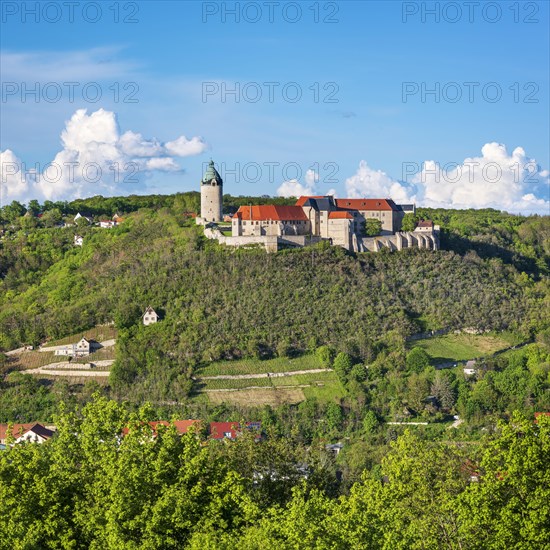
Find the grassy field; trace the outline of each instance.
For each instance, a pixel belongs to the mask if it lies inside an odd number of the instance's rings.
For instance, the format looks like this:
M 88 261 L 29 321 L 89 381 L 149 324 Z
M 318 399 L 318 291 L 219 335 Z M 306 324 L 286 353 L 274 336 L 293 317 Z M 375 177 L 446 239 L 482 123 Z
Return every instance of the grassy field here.
M 99 350 L 85 357 L 78 358 L 73 360 L 72 363 L 83 364 L 103 360 L 115 360 L 115 346 L 110 346 L 108 347 L 99 349 Z
M 64 362 L 68 360 L 68 357 L 59 356 L 55 356 L 53 352 L 47 352 L 29 351 L 13 357 L 13 361 L 8 362 L 10 367 L 18 370 L 38 368 L 54 362 Z
M 315 355 L 310 354 L 291 359 L 283 357 L 268 360 L 250 359 L 246 359 L 234 361 L 225 361 L 215 362 L 199 369 L 197 373 L 200 376 L 231 375 L 250 374 L 276 373 L 292 371 L 325 368 Z
M 45 347 L 62 345 L 66 345 L 78 342 L 83 337 L 99 342 L 112 339 L 116 339 L 117 335 L 117 330 L 114 326 L 106 325 L 100 325 L 93 328 L 74 335 L 70 336 L 54 341 L 50 341 L 43 345 Z
M 291 386 L 300 387 L 306 385 L 324 385 L 339 384 L 338 378 L 334 372 L 324 372 L 322 373 L 304 374 L 279 377 L 270 377 L 239 379 L 221 379 L 199 380 L 197 386 L 198 391 L 210 390 L 233 389 L 240 389 L 252 387 L 286 387 Z
M 505 349 L 520 342 L 514 339 L 512 335 L 507 334 L 499 335 L 492 334 L 488 335 L 473 335 L 461 333 L 463 334 L 452 334 L 411 342 L 410 347 L 422 347 L 432 358 L 433 364 L 437 364 L 454 361 L 464 361 L 489 356 L 500 350 Z
M 333 401 L 344 397 L 346 391 L 333 371 L 328 372 L 310 373 L 276 377 L 257 377 L 251 378 L 196 380 L 196 399 L 203 400 L 206 393 L 210 402 L 216 404 L 224 402 L 240 405 L 260 406 L 266 404 L 276 406 L 285 403 L 297 403 L 309 398 L 315 398 L 321 401 Z M 296 359 L 280 358 L 265 361 L 253 360 L 214 363 L 202 369 L 199 374 L 203 376 L 257 374 L 288 372 L 324 368 L 314 355 L 307 355 Z
M 214 404 L 229 403 L 245 406 L 257 406 L 268 405 L 275 407 L 285 404 L 294 404 L 305 400 L 304 394 L 301 388 L 267 388 L 263 389 L 255 389 L 236 391 L 228 391 L 212 392 L 207 394 L 210 403 Z

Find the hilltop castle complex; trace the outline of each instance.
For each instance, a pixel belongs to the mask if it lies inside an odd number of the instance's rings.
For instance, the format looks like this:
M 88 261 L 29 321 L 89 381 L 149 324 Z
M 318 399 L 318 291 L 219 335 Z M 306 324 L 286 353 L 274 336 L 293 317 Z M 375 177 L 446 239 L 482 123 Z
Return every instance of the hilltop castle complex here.
M 399 205 L 389 198 L 336 199 L 331 196 L 300 196 L 295 205 L 286 206 L 274 205 L 241 206 L 230 219 L 231 235 L 226 235 L 217 224 L 223 221 L 223 181 L 211 160 L 201 182 L 201 213 L 196 222 L 205 226 L 205 235 L 229 246 L 263 245 L 270 252 L 286 246 L 304 246 L 324 240 L 352 251 L 378 251 L 384 248 L 399 250 L 406 248 L 423 248 L 435 250 L 439 249 L 439 228 L 430 221 L 419 222 L 414 231 L 401 231 L 402 220 L 407 213 L 415 214 L 415 205 Z M 366 226 L 374 220 L 374 227 L 379 227 L 378 236 L 366 236 Z

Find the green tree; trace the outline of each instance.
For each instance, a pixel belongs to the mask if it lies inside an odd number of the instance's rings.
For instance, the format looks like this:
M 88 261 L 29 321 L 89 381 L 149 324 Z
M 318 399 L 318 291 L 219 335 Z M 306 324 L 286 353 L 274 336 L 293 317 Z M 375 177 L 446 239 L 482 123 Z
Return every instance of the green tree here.
M 328 367 L 332 365 L 333 354 L 333 350 L 329 347 L 325 345 L 318 347 L 316 351 L 316 355 L 319 359 L 323 366 Z
M 414 347 L 411 351 L 407 353 L 406 360 L 406 365 L 408 370 L 414 372 L 419 373 L 430 364 L 430 357 L 423 348 L 419 347 Z
M 361 232 L 364 236 L 368 237 L 372 237 L 380 234 L 382 226 L 382 222 L 378 219 L 368 218 L 362 223 Z
M 342 383 L 346 384 L 350 373 L 352 368 L 352 360 L 350 356 L 346 353 L 340 351 L 335 358 L 333 363 L 333 367 L 338 377 Z

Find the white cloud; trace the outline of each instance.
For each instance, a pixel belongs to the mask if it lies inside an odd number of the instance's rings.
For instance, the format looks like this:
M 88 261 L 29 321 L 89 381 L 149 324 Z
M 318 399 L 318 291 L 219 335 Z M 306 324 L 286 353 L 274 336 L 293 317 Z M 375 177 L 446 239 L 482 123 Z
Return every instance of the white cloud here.
M 435 207 L 476 208 L 489 207 L 514 212 L 550 214 L 550 202 L 547 200 L 550 182 L 547 171 L 541 170 L 535 160 L 528 157 L 523 148 L 518 147 L 509 155 L 505 145 L 493 142 L 485 144 L 481 151 L 481 156 L 466 158 L 463 162 L 452 165 L 443 166 L 433 161 L 424 162 L 421 171 L 415 175 L 412 181 L 417 187 L 419 204 Z
M 2 205 L 26 194 L 28 189 L 28 182 L 20 176 L 21 161 L 10 149 L 0 152 L 0 204 Z
M 369 167 L 366 161 L 361 160 L 357 172 L 351 177 L 346 179 L 345 184 L 347 195 L 351 198 L 367 197 L 392 198 L 397 202 L 406 202 L 410 201 L 414 190 L 404 182 L 400 182 L 390 176 L 381 170 L 375 170 Z
M 512 212 L 550 214 L 549 188 L 550 182 L 548 170 L 542 170 L 535 161 L 527 156 L 523 148 L 518 147 L 509 155 L 505 145 L 496 143 L 487 143 L 482 147 L 481 156 L 468 158 L 461 162 L 443 165 L 432 160 L 424 161 L 420 167 L 414 163 L 403 163 L 405 172 L 412 168 L 416 172 L 409 182 L 398 180 L 381 171 L 370 168 L 364 160 L 360 162 L 357 172 L 345 181 L 346 193 L 351 197 L 392 197 L 397 203 L 415 202 L 420 206 L 451 208 L 492 208 Z
M 52 162 L 35 174 L 30 174 L 12 151 L 8 150 L 2 153 L 1 163 L 3 194 L 12 199 L 25 200 L 29 198 L 42 198 L 51 200 L 76 198 L 99 194 L 113 194 L 139 190 L 144 184 L 144 180 L 151 176 L 153 171 L 175 172 L 182 169 L 173 158 L 198 154 L 206 149 L 206 145 L 199 136 L 188 140 L 184 135 L 165 145 L 155 139 L 145 139 L 141 134 L 130 131 L 120 135 L 115 113 L 101 109 L 89 114 L 84 108 L 75 112 L 61 133 L 62 150 L 58 152 Z
M 314 188 L 310 186 L 301 184 L 297 179 L 291 179 L 293 180 L 288 180 L 282 183 L 277 190 L 277 196 L 288 197 L 298 197 L 302 195 L 311 195 L 315 193 Z
M 165 144 L 166 151 L 171 154 L 181 157 L 193 156 L 200 154 L 206 150 L 206 144 L 198 137 L 194 137 L 189 141 L 185 136 L 181 136 L 175 140 Z
M 285 197 L 298 197 L 304 195 L 314 195 L 316 192 L 317 184 L 319 180 L 319 174 L 312 169 L 308 169 L 304 177 L 305 183 L 303 184 L 296 179 L 284 181 L 277 190 L 277 195 Z

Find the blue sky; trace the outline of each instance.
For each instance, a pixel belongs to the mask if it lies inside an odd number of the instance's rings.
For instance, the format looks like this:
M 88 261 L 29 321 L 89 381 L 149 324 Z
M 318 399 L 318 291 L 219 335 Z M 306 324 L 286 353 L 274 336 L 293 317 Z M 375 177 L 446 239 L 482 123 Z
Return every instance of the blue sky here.
M 429 205 L 492 206 L 510 210 L 548 213 L 549 125 L 549 2 L 401 2 L 397 1 L 287 2 L 81 2 L 71 12 L 64 2 L 3 2 L 1 23 L 2 79 L 0 149 L 13 152 L 9 159 L 42 170 L 53 158 L 93 162 L 97 153 L 101 167 L 106 160 L 137 161 L 139 176 L 136 184 L 107 181 L 23 185 L 4 176 L 4 200 L 12 198 L 67 198 L 98 193 L 171 192 L 197 189 L 204 164 L 212 155 L 226 181 L 225 190 L 234 194 L 267 194 L 305 192 L 369 195 L 384 194 Z M 118 138 L 128 131 L 141 136 L 123 147 Z M 496 162 L 505 173 L 492 175 L 482 167 Z M 475 159 L 477 172 L 465 173 L 464 159 Z M 22 92 L 39 82 L 39 100 Z M 86 110 L 66 131 L 66 124 L 80 108 Z M 76 82 L 73 102 L 69 100 L 67 82 Z M 222 95 L 222 88 L 233 89 L 240 87 L 238 95 Z M 421 169 L 425 160 L 437 163 L 434 170 Z M 194 138 L 202 138 L 202 146 L 187 145 Z M 101 99 L 94 101 L 91 92 L 101 91 Z M 298 90 L 302 98 L 291 102 Z M 182 135 L 187 141 L 173 143 Z

